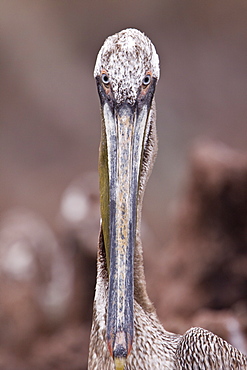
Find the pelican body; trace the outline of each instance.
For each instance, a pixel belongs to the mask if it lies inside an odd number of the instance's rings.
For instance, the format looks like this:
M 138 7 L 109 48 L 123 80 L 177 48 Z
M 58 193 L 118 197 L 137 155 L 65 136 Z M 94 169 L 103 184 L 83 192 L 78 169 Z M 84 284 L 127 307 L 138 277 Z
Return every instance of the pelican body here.
M 101 218 L 97 260 L 97 277 L 90 342 L 88 366 L 88 370 L 110 370 L 215 369 L 247 369 L 247 361 L 245 356 L 225 341 L 204 329 L 192 328 L 182 336 L 166 331 L 158 320 L 155 310 L 147 294 L 143 266 L 143 255 L 140 234 L 141 210 L 144 190 L 157 153 L 156 114 L 154 95 L 159 76 L 159 59 L 154 46 L 144 34 L 135 29 L 126 29 L 106 39 L 98 54 L 94 72 L 100 100 L 102 124 L 99 161 Z

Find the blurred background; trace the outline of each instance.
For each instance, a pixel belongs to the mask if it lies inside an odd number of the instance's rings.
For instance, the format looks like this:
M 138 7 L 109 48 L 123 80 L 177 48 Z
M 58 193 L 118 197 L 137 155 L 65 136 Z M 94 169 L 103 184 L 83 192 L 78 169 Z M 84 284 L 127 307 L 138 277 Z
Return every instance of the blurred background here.
M 94 63 L 99 49 L 106 37 L 128 27 L 137 28 L 146 33 L 155 45 L 160 57 L 161 75 L 156 94 L 159 149 L 157 160 L 144 197 L 143 220 L 143 240 L 148 289 L 152 285 L 151 297 L 166 328 L 181 333 L 193 324 L 208 327 L 246 352 L 247 314 L 247 165 L 246 98 L 247 76 L 247 3 L 243 0 L 200 1 L 192 0 L 128 0 L 121 2 L 117 0 L 70 1 L 56 0 L 3 0 L 0 4 L 0 271 L 1 278 L 0 287 L 0 369 L 86 369 L 88 345 L 95 277 L 95 264 L 99 219 L 97 169 L 100 123 L 99 103 L 93 76 Z

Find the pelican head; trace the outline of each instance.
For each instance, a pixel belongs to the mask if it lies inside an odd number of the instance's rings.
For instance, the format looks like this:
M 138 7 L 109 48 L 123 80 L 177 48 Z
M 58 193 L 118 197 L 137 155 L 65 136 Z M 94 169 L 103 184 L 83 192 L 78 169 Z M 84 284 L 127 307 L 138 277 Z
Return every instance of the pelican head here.
M 159 76 L 159 59 L 154 46 L 144 34 L 135 29 L 126 29 L 106 39 L 98 54 L 94 72 L 101 104 L 102 124 L 102 130 L 99 165 L 100 179 L 102 234 L 102 241 L 106 259 L 106 269 L 108 277 L 108 298 L 106 339 L 110 353 L 114 360 L 116 369 L 123 370 L 126 359 L 131 350 L 134 333 L 134 279 L 138 278 L 134 269 L 135 249 L 143 190 L 148 176 L 147 174 L 156 153 L 155 146 L 152 138 L 156 138 L 154 92 Z

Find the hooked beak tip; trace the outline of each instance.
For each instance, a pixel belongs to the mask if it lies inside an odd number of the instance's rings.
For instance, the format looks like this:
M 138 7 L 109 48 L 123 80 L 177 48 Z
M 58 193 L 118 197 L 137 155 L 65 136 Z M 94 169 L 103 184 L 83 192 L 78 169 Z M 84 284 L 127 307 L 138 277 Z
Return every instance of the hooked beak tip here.
M 119 343 L 114 346 L 116 348 L 113 348 L 110 342 L 108 342 L 108 346 L 110 354 L 114 361 L 115 367 L 116 370 L 124 370 L 125 364 L 128 356 L 131 350 L 131 345 L 128 346 L 128 349 L 126 349 L 126 346 L 120 343 Z
M 124 370 L 125 365 L 126 361 L 127 358 L 125 357 L 115 357 L 114 360 L 116 370 Z

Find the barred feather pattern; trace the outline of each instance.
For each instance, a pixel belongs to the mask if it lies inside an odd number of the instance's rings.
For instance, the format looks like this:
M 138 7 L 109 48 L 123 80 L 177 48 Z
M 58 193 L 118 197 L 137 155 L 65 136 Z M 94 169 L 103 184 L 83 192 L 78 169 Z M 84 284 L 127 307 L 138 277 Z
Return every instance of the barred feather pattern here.
M 176 351 L 176 369 L 193 370 L 207 370 L 211 369 L 224 370 L 242 370 L 247 369 L 247 357 L 238 350 L 218 336 L 202 328 L 195 327 L 190 329 L 182 336 Z

